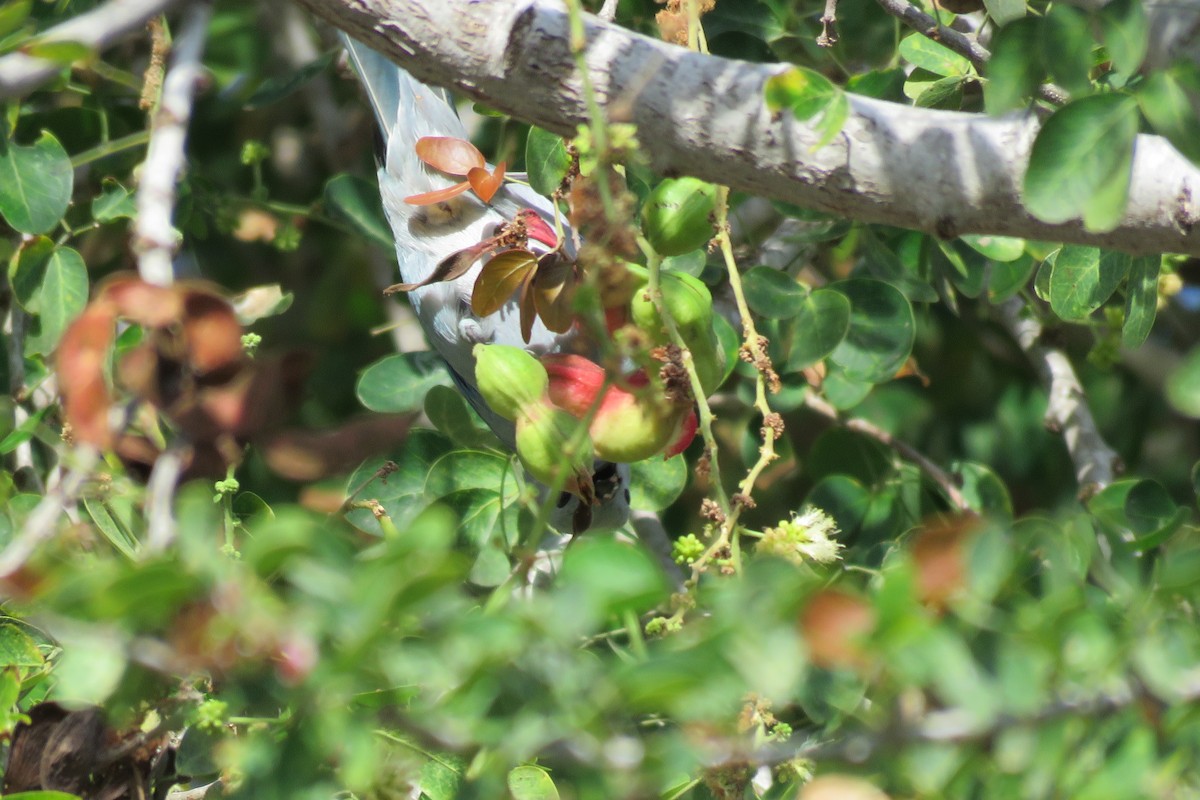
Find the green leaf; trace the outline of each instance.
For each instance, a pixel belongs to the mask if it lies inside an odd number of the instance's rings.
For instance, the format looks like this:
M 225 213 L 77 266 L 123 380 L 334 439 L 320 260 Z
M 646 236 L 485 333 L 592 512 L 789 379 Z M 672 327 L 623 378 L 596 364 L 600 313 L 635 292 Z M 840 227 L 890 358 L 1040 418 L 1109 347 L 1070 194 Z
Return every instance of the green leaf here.
M 40 239 L 21 253 L 13 279 L 14 290 L 23 307 L 37 318 L 38 330 L 26 338 L 27 351 L 31 353 L 48 354 L 53 351 L 66 328 L 86 307 L 89 290 L 87 269 L 81 256 L 73 249 L 64 247 L 46 251 L 46 240 Z
M 987 465 L 973 462 L 957 462 L 951 465 L 951 472 L 960 477 L 962 493 L 971 509 L 989 518 L 1000 517 L 1011 520 L 1014 512 L 1006 483 Z
M 471 449 L 498 448 L 500 443 L 496 436 L 476 423 L 477 418 L 472 411 L 466 401 L 456 387 L 444 385 L 434 385 L 427 393 L 424 402 L 425 415 L 436 428 L 461 447 Z
M 909 358 L 915 337 L 915 321 L 911 305 L 900 291 L 887 283 L 871 279 L 852 279 L 833 284 L 830 288 L 844 294 L 851 303 L 850 325 L 845 337 L 832 353 L 831 359 L 844 368 L 846 375 L 854 380 L 878 383 L 890 379 Z
M 1025 240 L 1020 238 L 990 235 L 963 235 L 960 240 L 979 253 L 992 260 L 1002 262 L 1011 262 L 1021 258 L 1025 251 Z
M 140 545 L 109 511 L 105 504 L 97 500 L 84 499 L 84 506 L 87 512 L 101 533 L 117 551 L 131 560 L 136 559 Z
M 786 365 L 786 372 L 799 371 L 825 358 L 841 343 L 850 327 L 850 301 L 845 294 L 831 289 L 816 289 L 800 302 L 794 322 L 793 344 Z
M 1015 295 L 1026 285 L 1033 274 L 1037 263 L 1031 256 L 1025 255 L 1020 259 L 1010 262 L 992 262 L 988 285 L 988 300 L 996 305 Z
M 755 314 L 768 319 L 787 319 L 796 315 L 807 292 L 795 279 L 783 271 L 764 266 L 757 266 L 746 272 L 743 277 L 743 286 L 747 303 Z
M 12 142 L 0 142 L 0 213 L 11 226 L 22 233 L 35 234 L 49 231 L 56 226 L 68 207 L 73 187 L 73 171 L 69 157 L 56 138 L 44 130 L 39 138 L 32 146 L 20 146 Z
M 993 41 L 992 56 L 987 65 L 987 80 L 983 87 L 986 111 L 993 116 L 1026 107 L 1037 90 L 1044 73 L 1041 61 L 1037 56 L 1041 21 L 1035 18 L 1027 17 L 1001 28 Z
M 474 450 L 455 450 L 439 458 L 430 465 L 424 488 L 425 496 L 431 500 L 437 499 L 455 492 L 471 489 L 480 489 L 503 493 L 506 503 L 515 500 L 520 488 L 519 482 L 513 471 L 511 460 L 507 456 Z
M 80 61 L 88 61 L 95 55 L 93 49 L 87 45 L 79 42 L 67 41 L 44 41 L 40 42 L 34 42 L 22 48 L 25 53 L 33 57 L 51 61 L 65 67 Z
M 826 399 L 837 409 L 843 411 L 851 409 L 862 403 L 874 388 L 874 383 L 869 381 L 855 379 L 848 376 L 841 367 L 829 369 L 822 383 L 822 391 Z
M 134 218 L 137 212 L 136 203 L 133 196 L 127 189 L 114 179 L 106 178 L 103 182 L 103 191 L 93 199 L 91 209 L 93 218 L 98 222 L 105 223 L 124 218 Z
M 724 352 L 724 359 L 725 369 L 719 385 L 727 381 L 737 365 L 741 363 L 738 354 L 741 343 L 741 337 L 728 320 L 719 314 L 713 316 L 713 326 L 720 349 Z
M 940 79 L 924 86 L 915 99 L 915 107 L 948 110 L 958 110 L 962 107 L 963 91 L 963 79 L 956 77 Z M 909 87 L 906 83 L 906 93 Z
M 848 102 L 840 89 L 821 74 L 806 68 L 794 66 L 786 72 L 771 76 L 766 82 L 764 90 L 766 104 L 774 114 L 787 109 L 800 121 L 810 121 L 822 114 L 822 118 L 813 124 L 820 137 L 812 149 L 816 150 L 828 143 L 839 132 L 848 114 Z
M 907 61 L 915 66 L 944 77 L 960 77 L 970 73 L 971 65 L 969 60 L 920 33 L 913 33 L 901 41 L 899 47 L 899 55 Z
M 685 273 L 697 277 L 701 275 L 707 263 L 707 252 L 701 248 L 681 255 L 664 258 L 661 265 L 663 270 Z
M 1142 0 L 1109 0 L 1099 11 L 1097 17 L 1099 23 L 1101 39 L 1113 64 L 1119 72 L 1128 75 L 1134 74 L 1142 64 L 1147 52 L 1149 27 Z
M 362 464 L 346 482 L 346 495 L 354 494 L 357 498 L 378 500 L 397 527 L 403 531 L 430 504 L 425 492 L 426 480 L 434 464 L 454 449 L 453 444 L 441 433 L 427 429 L 415 429 L 410 431 L 402 449 L 395 459 L 395 471 L 381 471 L 385 459 L 371 459 Z M 368 509 L 353 509 L 346 514 L 347 520 L 357 528 L 373 535 L 382 535 L 379 522 Z
M 1086 97 L 1057 110 L 1044 124 L 1034 143 L 1024 184 L 1025 199 L 1031 213 L 1046 223 L 1060 223 L 1082 216 L 1086 229 L 1094 231 L 1109 230 L 1119 223 L 1125 208 L 1131 171 L 1133 143 L 1138 129 L 1136 103 L 1128 96 L 1108 94 Z
M 997 25 L 1002 27 L 1025 16 L 1026 12 L 1026 0 L 984 0 L 984 5 L 988 15 Z
M 453 386 L 449 372 L 441 358 L 432 351 L 413 353 L 393 354 L 367 367 L 359 377 L 356 389 L 357 398 L 369 410 L 386 413 L 399 413 L 417 410 L 422 407 L 427 392 L 434 386 Z
M 1156 256 L 1144 256 L 1132 259 L 1129 271 L 1126 293 L 1125 312 L 1125 319 L 1122 331 L 1122 345 L 1135 349 L 1145 342 L 1153 326 L 1157 312 L 1158 292 L 1158 279 L 1162 257 Z
M 556 589 L 561 592 L 582 595 L 584 602 L 578 604 L 578 613 L 591 611 L 599 616 L 620 615 L 627 610 L 640 614 L 654 607 L 668 597 L 668 590 L 661 570 L 644 548 L 624 544 L 608 536 L 582 538 L 565 551 Z
M 1200 82 L 1196 77 L 1194 66 L 1191 75 L 1179 75 L 1186 68 L 1182 66 L 1168 71 L 1155 71 L 1138 87 L 1137 98 L 1140 108 L 1155 132 L 1167 138 L 1177 150 L 1194 163 L 1200 163 L 1200 121 L 1197 117 L 1195 108 L 1187 91 Z M 1188 76 L 1192 78 L 1190 87 L 1185 81 Z
M 395 247 L 390 228 L 382 211 L 379 192 L 376 186 L 354 175 L 341 174 L 332 178 L 326 185 L 324 191 L 324 201 L 334 217 L 342 219 L 380 246 L 390 251 Z
M 284 99 L 303 86 L 328 67 L 337 55 L 337 51 L 331 51 L 324 54 L 290 74 L 270 78 L 262 82 L 245 103 L 245 108 L 251 110 L 270 105 Z
M 535 766 L 520 766 L 510 771 L 507 778 L 507 784 L 513 800 L 557 800 L 560 796 L 550 776 L 546 770 Z
M 4 800 L 79 800 L 78 796 L 69 793 L 51 790 L 36 790 L 34 791 L 22 792 L 4 795 Z
M 1166 386 L 1166 396 L 1170 404 L 1179 412 L 1189 417 L 1200 418 L 1200 347 L 1194 347 L 1184 358 L 1181 364 L 1168 378 Z
M 1072 6 L 1055 4 L 1042 21 L 1040 32 L 1040 50 L 1042 62 L 1046 65 L 1053 80 L 1073 95 L 1085 95 L 1091 91 L 1089 72 L 1092 66 L 1092 51 L 1095 46 L 1087 14 Z
M 34 667 L 41 666 L 45 659 L 35 643 L 27 634 L 16 625 L 4 622 L 0 627 L 0 668 L 13 666 L 20 667 Z
M 1153 480 L 1143 480 L 1138 482 L 1130 489 L 1126 497 L 1124 511 L 1130 528 L 1137 536 L 1135 543 L 1139 548 L 1145 550 L 1158 546 L 1173 534 L 1190 517 L 1187 509 L 1179 506 L 1174 502 L 1165 487 Z
M 39 426 L 52 407 L 46 406 L 27 418 L 22 424 L 8 433 L 0 442 L 0 455 L 8 454 L 22 444 L 32 439 Z
M 1064 320 L 1077 321 L 1084 320 L 1108 300 L 1129 272 L 1131 259 L 1127 254 L 1074 245 L 1065 245 L 1056 256 L 1050 277 L 1049 296 L 1052 310 Z
M 23 24 L 29 16 L 32 5 L 32 0 L 13 0 L 0 5 L 0 37 L 5 36 Z
M 537 127 L 531 127 L 526 141 L 525 162 L 531 187 L 540 194 L 550 196 L 559 188 L 571 165 L 571 158 L 561 137 Z
M 679 497 L 686 485 L 689 469 L 685 457 L 681 454 L 667 459 L 657 457 L 633 463 L 631 467 L 630 494 L 630 506 L 636 510 L 660 511 L 670 506 Z

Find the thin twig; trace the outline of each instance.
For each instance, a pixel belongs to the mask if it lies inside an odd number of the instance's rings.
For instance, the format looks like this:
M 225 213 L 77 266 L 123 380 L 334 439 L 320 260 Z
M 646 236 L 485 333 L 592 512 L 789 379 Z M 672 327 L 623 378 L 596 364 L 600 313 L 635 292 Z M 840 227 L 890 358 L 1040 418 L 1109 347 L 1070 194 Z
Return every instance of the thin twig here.
M 921 34 L 943 45 L 966 58 L 978 69 L 991 58 L 991 53 L 973 38 L 951 28 L 940 24 L 935 18 L 926 14 L 907 0 L 877 0 L 880 6 L 889 14 L 897 18 Z M 1062 105 L 1069 101 L 1069 95 L 1062 89 L 1052 84 L 1044 84 L 1038 88 L 1038 93 L 1041 98 L 1056 105 Z
M 77 451 L 76 462 L 72 468 L 67 471 L 59 485 L 49 490 L 28 517 L 19 536 L 13 539 L 0 554 L 0 578 L 9 576 L 21 568 L 38 547 L 55 533 L 57 522 L 67 506 L 75 501 L 84 483 L 90 476 L 92 467 L 99 459 L 99 455 L 93 448 L 82 448 Z
M 83 44 L 98 53 L 131 33 L 140 30 L 151 18 L 167 10 L 180 0 L 110 0 L 110 2 L 75 17 L 53 28 L 38 38 L 38 42 L 70 42 Z M 31 56 L 18 51 L 10 53 L 0 58 L 0 100 L 24 96 L 63 71 L 61 63 Z
M 821 47 L 832 47 L 838 40 L 836 27 L 837 23 L 837 10 L 838 0 L 826 0 L 824 12 L 820 20 L 822 27 L 822 32 L 817 38 L 816 43 Z
M 1025 313 L 1025 301 L 1015 296 L 1000 306 L 1000 318 L 1005 327 L 1036 368 L 1048 392 L 1048 404 L 1044 419 L 1048 428 L 1062 435 L 1074 466 L 1081 497 L 1089 497 L 1112 482 L 1121 464 L 1120 457 L 1104 440 L 1087 403 L 1083 388 L 1065 352 L 1038 344 L 1043 325 L 1035 318 Z
M 806 407 L 835 423 L 848 429 L 872 438 L 895 451 L 903 458 L 913 463 L 937 485 L 955 508 L 964 512 L 972 511 L 953 477 L 922 453 L 885 430 L 862 418 L 842 419 L 836 408 L 823 398 L 809 391 L 805 398 Z
M 212 9 L 209 2 L 197 2 L 190 7 L 174 43 L 173 63 L 165 78 L 161 101 L 155 115 L 146 159 L 141 168 L 135 229 L 135 248 L 139 254 L 138 269 L 142 278 L 149 283 L 165 286 L 173 282 L 173 257 L 177 242 L 176 232 L 172 226 L 176 184 L 184 166 L 187 127 L 191 114 L 194 91 L 200 74 L 200 62 Z
M 146 543 L 149 552 L 160 552 L 166 549 L 174 539 L 176 528 L 172 499 L 184 465 L 186 446 L 176 442 L 171 444 L 155 461 L 146 488 L 145 513 L 148 521 Z
M 604 0 L 602 7 L 596 14 L 599 18 L 607 22 L 614 22 L 619 3 L 619 0 Z

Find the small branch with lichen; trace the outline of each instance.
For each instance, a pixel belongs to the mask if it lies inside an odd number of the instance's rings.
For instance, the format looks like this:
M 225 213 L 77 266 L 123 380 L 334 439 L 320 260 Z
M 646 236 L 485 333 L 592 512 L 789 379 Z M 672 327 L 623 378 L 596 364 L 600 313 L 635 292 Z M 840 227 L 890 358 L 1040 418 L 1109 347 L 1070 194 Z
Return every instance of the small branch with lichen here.
M 1065 352 L 1037 343 L 1043 331 L 1040 321 L 1027 314 L 1024 299 L 1015 296 L 1000 306 L 1000 318 L 1004 326 L 1036 368 L 1049 395 L 1045 421 L 1048 428 L 1062 435 L 1075 470 L 1081 497 L 1090 497 L 1113 481 L 1121 462 L 1119 456 L 1103 438 L 1087 403 L 1083 388 Z
M 173 257 L 177 244 L 176 232 L 172 225 L 176 184 L 186 161 L 185 148 L 187 127 L 191 114 L 195 88 L 200 74 L 200 61 L 213 8 L 208 2 L 199 2 L 190 6 L 173 48 L 173 63 L 163 82 L 162 96 L 154 115 L 152 131 L 145 161 L 140 172 L 135 229 L 135 248 L 138 253 L 138 272 L 147 283 L 163 286 L 173 283 Z
M 826 0 L 824 11 L 820 21 L 822 25 L 822 32 L 818 37 L 816 41 L 817 45 L 825 48 L 832 47 L 838 40 L 836 27 L 837 23 L 837 12 L 838 0 Z

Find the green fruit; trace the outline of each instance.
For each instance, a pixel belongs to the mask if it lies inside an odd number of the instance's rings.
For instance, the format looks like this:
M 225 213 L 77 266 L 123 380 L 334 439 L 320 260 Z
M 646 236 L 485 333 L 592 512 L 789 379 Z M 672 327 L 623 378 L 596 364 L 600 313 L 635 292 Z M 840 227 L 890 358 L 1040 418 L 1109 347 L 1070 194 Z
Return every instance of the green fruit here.
M 724 352 L 718 342 L 713 324 L 712 298 L 707 286 L 697 278 L 685 273 L 660 273 L 660 286 L 665 307 L 691 354 L 705 394 L 711 394 L 720 384 L 724 376 Z M 636 325 L 657 344 L 668 344 L 669 337 L 662 319 L 644 287 L 635 292 L 631 305 L 631 316 Z
M 515 420 L 528 409 L 540 404 L 548 385 L 548 375 L 541 363 L 532 355 L 520 348 L 504 345 L 488 345 L 478 344 L 472 352 L 476 360 L 475 376 L 479 391 L 493 411 L 509 420 Z
M 664 180 L 650 193 L 642 209 L 642 230 L 648 241 L 660 255 L 669 256 L 679 255 L 704 247 L 714 234 L 711 218 L 716 205 L 716 187 L 693 177 Z
M 573 452 L 570 446 L 581 424 L 575 417 L 545 401 L 540 401 L 534 405 L 526 408 L 516 421 L 516 448 L 518 455 L 530 474 L 543 483 L 550 485 L 562 477 L 565 481 L 564 489 L 579 494 L 583 483 L 589 483 L 594 452 L 591 438 L 584 432 L 579 446 Z
M 633 463 L 659 454 L 678 439 L 684 421 L 691 412 L 691 407 L 673 404 L 664 397 L 660 391 L 644 390 L 635 394 L 612 385 L 607 391 L 602 403 L 589 428 L 598 458 L 619 463 Z

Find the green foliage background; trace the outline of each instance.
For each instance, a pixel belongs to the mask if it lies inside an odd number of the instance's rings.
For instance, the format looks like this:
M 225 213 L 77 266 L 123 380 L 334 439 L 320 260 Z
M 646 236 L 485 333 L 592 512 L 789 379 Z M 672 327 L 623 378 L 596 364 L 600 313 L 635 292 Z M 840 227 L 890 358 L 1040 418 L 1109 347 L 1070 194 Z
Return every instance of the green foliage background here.
M 92 470 L 75 509 L 7 587 L 0 620 L 0 733 L 42 699 L 103 704 L 116 725 L 137 725 L 152 707 L 185 729 L 178 768 L 199 786 L 221 775 L 228 795 L 256 797 L 427 797 L 794 797 L 813 774 L 852 773 L 895 797 L 1188 797 L 1200 789 L 1196 602 L 1200 549 L 1195 526 L 1197 361 L 1191 261 L 1168 255 L 1135 258 L 1091 248 L 973 236 L 947 241 L 775 204 L 771 225 L 735 241 L 747 298 L 784 385 L 769 401 L 788 431 L 744 516 L 745 552 L 680 598 L 650 552 L 602 533 L 572 543 L 546 586 L 518 593 L 521 536 L 538 510 L 514 465 L 426 355 L 394 355 L 380 279 L 393 258 L 373 185 L 372 118 L 326 38 L 309 64 L 290 63 L 281 32 L 295 10 L 280 3 L 219 2 L 211 24 L 176 218 L 185 270 L 232 293 L 278 283 L 292 304 L 253 323 L 263 351 L 305 348 L 316 362 L 291 426 L 329 429 L 368 410 L 427 414 L 392 459 L 399 471 L 373 480 L 383 458 L 313 486 L 279 479 L 251 447 L 232 484 L 192 483 L 177 493 L 178 539 L 166 553 L 146 549 L 142 482 L 111 458 Z M 1125 208 L 1119 185 L 1135 133 L 1157 131 L 1195 157 L 1194 66 L 1140 72 L 1146 37 L 1139 3 L 1116 0 L 1091 15 L 1065 4 L 987 4 L 1003 20 L 984 76 L 963 57 L 903 27 L 868 0 L 842 0 L 837 48 L 817 48 L 821 2 L 721 0 L 703 23 L 713 54 L 806 67 L 804 85 L 782 82 L 767 100 L 836 134 L 842 90 L 930 108 L 1001 112 L 1030 105 L 1039 84 L 1052 79 L 1075 98 L 1044 124 L 1025 185 L 1033 213 L 1105 226 Z M 51 478 L 73 463 L 53 401 L 52 353 L 63 330 L 104 276 L 134 267 L 129 222 L 148 121 L 138 102 L 149 44 L 135 37 L 2 110 L 0 255 L 7 263 L 0 427 L 0 547 L 18 537 Z M 1046 389 L 998 319 L 998 304 L 1020 297 L 1077 368 L 1102 433 L 1119 454 L 1127 477 L 1082 499 L 1061 435 L 1045 428 Z M 893 447 L 811 411 L 803 369 L 824 365 L 823 398 L 848 417 L 867 419 L 950 471 L 981 520 L 960 551 L 961 587 L 943 606 L 921 602 L 922 564 L 912 545 L 925 520 L 951 508 L 941 488 Z M 635 465 L 635 505 L 659 512 L 672 538 L 703 534 L 698 441 L 682 458 Z M 759 457 L 753 369 L 740 363 L 715 398 L 723 483 L 733 487 Z M 754 556 L 753 538 L 811 503 L 835 518 L 845 550 L 833 566 Z M 861 600 L 873 620 L 849 659 L 822 662 L 802 621 L 812 598 L 833 586 Z M 95 3 L 65 0 L 0 5 L 0 53 Z M 482 110 L 475 141 L 490 158 L 522 170 L 528 127 Z M 796 258 L 782 270 L 758 265 L 760 244 L 786 220 Z M 728 295 L 720 258 L 700 252 L 667 261 Z M 618 22 L 651 33 L 657 4 L 622 2 Z M 383 510 L 329 511 L 356 490 Z M 269 216 L 271 234 L 252 241 L 247 212 Z M 658 178 L 630 166 L 630 184 L 640 196 Z M 35 193 L 13 193 L 21 175 L 36 177 Z M 738 335 L 719 330 L 732 355 Z M 750 198 L 734 197 L 737 222 Z

